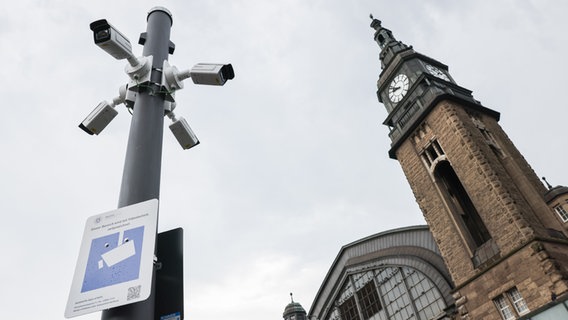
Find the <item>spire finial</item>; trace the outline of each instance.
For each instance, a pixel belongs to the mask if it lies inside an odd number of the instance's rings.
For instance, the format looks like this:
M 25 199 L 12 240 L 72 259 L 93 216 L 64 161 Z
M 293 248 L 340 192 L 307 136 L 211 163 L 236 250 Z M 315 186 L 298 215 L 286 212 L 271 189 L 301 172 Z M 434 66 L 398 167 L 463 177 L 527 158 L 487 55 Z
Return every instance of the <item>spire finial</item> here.
M 373 14 L 370 14 L 369 16 L 372 21 L 371 24 L 371 28 L 378 30 L 381 26 L 381 21 L 377 19 L 374 18 Z
M 545 177 L 542 177 L 542 180 L 546 183 L 547 187 L 549 190 L 553 188 L 552 185 L 549 184 Z
M 290 293 L 291 301 L 293 304 L 294 302 L 293 297 L 293 293 Z

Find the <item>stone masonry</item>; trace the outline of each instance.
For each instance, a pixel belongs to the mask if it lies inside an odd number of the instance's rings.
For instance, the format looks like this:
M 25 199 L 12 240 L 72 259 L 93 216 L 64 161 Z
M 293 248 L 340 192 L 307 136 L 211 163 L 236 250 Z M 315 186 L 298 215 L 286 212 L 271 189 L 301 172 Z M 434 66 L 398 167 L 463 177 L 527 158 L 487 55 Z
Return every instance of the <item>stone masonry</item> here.
M 396 156 L 399 161 L 451 274 L 456 287 L 454 292 L 459 319 L 500 319 L 499 313 L 493 302 L 494 298 L 514 287 L 518 289 L 531 311 L 549 302 L 552 291 L 559 296 L 568 291 L 568 239 L 563 239 L 553 232 L 565 230 L 543 199 L 546 190 L 537 176 L 507 136 L 494 118 L 467 108 L 455 102 L 445 100 L 438 103 L 421 123 L 415 126 L 415 131 L 396 151 Z M 491 236 L 490 244 L 478 247 L 473 244 L 459 217 L 448 202 L 433 174 L 437 161 L 448 161 L 463 185 Z M 421 154 L 436 140 L 444 152 L 433 164 L 427 162 Z M 475 256 L 482 257 L 477 264 L 472 261 Z

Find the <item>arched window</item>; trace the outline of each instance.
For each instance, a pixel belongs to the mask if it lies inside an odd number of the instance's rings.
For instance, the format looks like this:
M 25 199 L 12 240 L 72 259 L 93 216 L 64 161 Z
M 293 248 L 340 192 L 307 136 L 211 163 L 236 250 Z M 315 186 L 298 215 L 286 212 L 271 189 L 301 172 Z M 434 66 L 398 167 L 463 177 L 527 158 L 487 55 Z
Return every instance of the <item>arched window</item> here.
M 347 276 L 346 282 L 335 303 L 336 307 L 327 318 L 327 320 L 421 320 L 437 319 L 446 312 L 443 310 L 447 307 L 439 290 L 431 280 L 418 270 L 404 266 L 389 266 Z

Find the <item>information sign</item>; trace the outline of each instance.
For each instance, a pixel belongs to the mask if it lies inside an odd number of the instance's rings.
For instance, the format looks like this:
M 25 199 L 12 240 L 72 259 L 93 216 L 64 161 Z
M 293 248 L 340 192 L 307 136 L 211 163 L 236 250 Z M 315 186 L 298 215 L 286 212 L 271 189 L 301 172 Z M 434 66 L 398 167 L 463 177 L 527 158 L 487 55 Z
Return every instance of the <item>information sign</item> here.
M 65 313 L 66 319 L 84 314 L 146 300 L 149 296 L 151 291 L 152 273 L 157 225 L 158 199 L 154 199 L 90 217 L 86 223 L 74 276 Z

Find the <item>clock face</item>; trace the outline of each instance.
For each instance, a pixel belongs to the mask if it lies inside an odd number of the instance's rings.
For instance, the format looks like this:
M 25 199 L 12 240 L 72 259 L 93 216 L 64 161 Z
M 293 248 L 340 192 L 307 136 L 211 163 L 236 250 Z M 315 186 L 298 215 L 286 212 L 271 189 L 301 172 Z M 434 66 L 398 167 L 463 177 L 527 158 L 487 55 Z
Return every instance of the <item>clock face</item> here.
M 429 64 L 426 64 L 426 69 L 433 75 L 444 80 L 449 81 L 450 81 L 449 77 L 440 69 L 436 67 Z
M 390 100 L 394 103 L 400 102 L 408 91 L 409 87 L 409 80 L 407 76 L 403 74 L 398 74 L 393 80 L 389 86 L 388 91 L 388 96 Z

